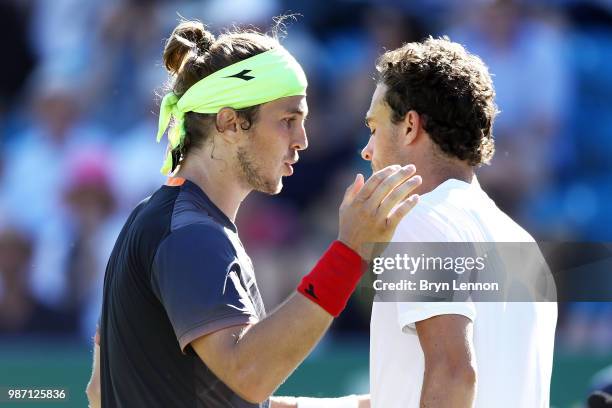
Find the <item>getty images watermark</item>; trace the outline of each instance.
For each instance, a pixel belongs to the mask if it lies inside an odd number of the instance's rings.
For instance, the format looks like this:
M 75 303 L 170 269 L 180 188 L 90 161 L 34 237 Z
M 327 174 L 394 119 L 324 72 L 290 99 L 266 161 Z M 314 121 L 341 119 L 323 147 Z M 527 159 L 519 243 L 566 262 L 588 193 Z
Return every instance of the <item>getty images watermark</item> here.
M 415 256 L 405 254 L 396 254 L 392 257 L 379 256 L 374 258 L 372 264 L 372 272 L 376 275 L 380 275 L 389 270 L 396 272 L 400 271 L 411 276 L 421 273 L 442 271 L 455 273 L 459 277 L 465 273 L 480 272 L 486 269 L 487 252 L 483 256 L 469 257 L 458 257 L 426 256 L 422 254 Z M 387 282 L 379 276 L 373 282 L 373 288 L 377 291 L 419 291 L 428 292 L 432 291 L 436 293 L 452 291 L 466 291 L 472 293 L 476 291 L 500 291 L 500 283 L 496 281 L 482 282 L 465 282 L 458 278 L 450 281 L 439 281 L 423 278 L 417 280 L 403 279 L 397 281 Z
M 369 270 L 361 284 L 361 288 L 374 292 L 375 301 L 534 301 L 557 301 L 556 282 L 546 259 L 537 243 L 391 243 L 387 245 L 374 245 L 374 256 L 369 264 Z

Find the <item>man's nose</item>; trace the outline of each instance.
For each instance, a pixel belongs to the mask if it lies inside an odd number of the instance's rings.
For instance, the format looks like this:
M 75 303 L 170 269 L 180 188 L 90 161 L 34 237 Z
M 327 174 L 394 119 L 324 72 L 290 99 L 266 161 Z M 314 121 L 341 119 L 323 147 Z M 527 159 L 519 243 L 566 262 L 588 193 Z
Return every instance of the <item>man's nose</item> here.
M 372 159 L 372 154 L 371 141 L 371 137 L 367 145 L 362 149 L 361 153 L 361 157 L 365 160 L 367 161 L 371 161 Z
M 308 145 L 308 140 L 306 132 L 304 128 L 305 127 L 301 127 L 291 147 L 296 150 L 303 150 L 307 149 Z

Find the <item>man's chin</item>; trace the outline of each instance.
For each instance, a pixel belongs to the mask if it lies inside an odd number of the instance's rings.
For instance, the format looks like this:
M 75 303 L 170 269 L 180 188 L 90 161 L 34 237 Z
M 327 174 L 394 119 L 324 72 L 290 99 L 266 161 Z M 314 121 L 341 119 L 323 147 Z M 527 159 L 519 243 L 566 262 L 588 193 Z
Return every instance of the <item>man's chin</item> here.
M 275 189 L 267 191 L 265 192 L 269 195 L 278 195 L 282 190 L 282 184 L 279 184 Z
M 282 191 L 283 187 L 282 176 L 277 182 L 273 192 L 269 193 L 272 195 L 275 195 L 280 193 Z
M 279 194 L 282 190 L 283 186 L 282 179 L 281 177 L 278 181 L 274 182 L 272 181 L 264 183 L 256 188 L 254 189 L 262 193 L 269 195 L 275 195 Z

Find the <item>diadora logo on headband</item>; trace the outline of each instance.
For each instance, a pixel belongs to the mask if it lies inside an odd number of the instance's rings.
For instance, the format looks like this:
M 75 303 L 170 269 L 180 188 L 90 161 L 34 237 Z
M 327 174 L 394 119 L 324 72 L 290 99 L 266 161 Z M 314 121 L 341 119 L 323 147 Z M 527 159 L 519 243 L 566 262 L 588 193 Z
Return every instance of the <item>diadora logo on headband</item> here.
M 232 77 L 242 79 L 246 81 L 248 81 L 255 78 L 254 76 L 247 75 L 251 70 L 246 69 L 236 74 L 225 77 L 226 78 L 230 78 Z

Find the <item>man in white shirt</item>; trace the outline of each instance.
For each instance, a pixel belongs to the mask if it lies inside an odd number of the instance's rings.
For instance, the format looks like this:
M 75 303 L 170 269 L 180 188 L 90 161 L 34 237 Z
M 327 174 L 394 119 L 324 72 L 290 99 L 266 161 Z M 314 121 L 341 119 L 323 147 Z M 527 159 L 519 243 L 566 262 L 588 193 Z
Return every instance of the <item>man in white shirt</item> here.
M 365 121 L 372 134 L 361 156 L 371 162 L 374 171 L 393 164 L 415 164 L 423 183 L 414 191 L 420 195 L 419 203 L 399 224 L 392 241 L 422 243 L 456 242 L 463 243 L 524 243 L 529 250 L 525 251 L 539 262 L 543 259 L 532 237 L 496 206 L 481 188 L 475 176 L 475 168 L 490 161 L 494 152 L 492 125 L 497 112 L 494 89 L 487 67 L 479 58 L 447 38 L 435 39 L 431 38 L 421 43 L 410 43 L 382 55 L 377 63 L 379 78 Z M 287 406 L 302 408 L 469 408 L 548 408 L 557 308 L 554 302 L 519 302 L 511 297 L 507 301 L 483 302 L 469 300 L 462 302 L 374 302 L 371 323 L 370 378 L 371 395 L 324 399 L 304 398 L 290 401 Z M 520 269 L 527 269 L 531 259 L 520 259 Z M 510 267 L 507 273 L 514 276 L 523 273 Z M 533 300 L 552 299 L 549 295 Z
M 492 82 L 486 66 L 480 59 L 446 38 L 430 39 L 420 43 L 411 43 L 382 55 L 377 64 L 379 79 L 366 120 L 372 134 L 361 155 L 376 170 L 391 164 L 415 164 L 424 181 L 416 192 L 420 194 L 420 201 L 411 214 L 401 221 L 393 237 L 393 242 L 535 242 L 531 236 L 496 206 L 479 185 L 474 172 L 479 165 L 488 163 L 494 152 L 492 125 L 497 112 Z M 375 302 L 372 309 L 370 367 L 371 403 L 374 408 L 444 407 L 449 408 L 479 407 L 540 408 L 549 407 L 549 392 L 557 311 L 555 302 Z

